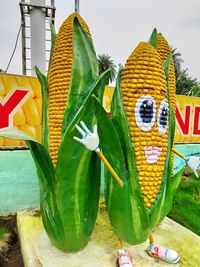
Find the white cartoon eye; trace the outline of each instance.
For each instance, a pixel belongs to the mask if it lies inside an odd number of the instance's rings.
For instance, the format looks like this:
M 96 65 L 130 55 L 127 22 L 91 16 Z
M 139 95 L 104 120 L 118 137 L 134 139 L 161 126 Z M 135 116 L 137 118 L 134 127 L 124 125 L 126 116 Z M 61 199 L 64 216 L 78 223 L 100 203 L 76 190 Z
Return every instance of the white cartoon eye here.
M 169 107 L 166 99 L 163 99 L 161 102 L 159 107 L 157 120 L 158 132 L 163 133 L 161 134 L 165 134 L 167 130 L 168 123 L 168 119 Z
M 153 97 L 149 95 L 143 95 L 137 100 L 135 108 L 135 118 L 137 126 L 143 131 L 150 131 L 153 126 L 155 121 L 156 105 L 155 101 Z

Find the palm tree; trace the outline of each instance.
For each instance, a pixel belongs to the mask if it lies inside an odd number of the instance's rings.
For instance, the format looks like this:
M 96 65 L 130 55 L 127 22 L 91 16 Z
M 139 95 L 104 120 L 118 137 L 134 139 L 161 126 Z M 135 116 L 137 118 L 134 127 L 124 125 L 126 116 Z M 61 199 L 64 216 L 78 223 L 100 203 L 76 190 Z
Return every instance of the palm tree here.
M 99 74 L 100 74 L 104 72 L 105 71 L 110 68 L 111 71 L 109 79 L 107 83 L 108 86 L 109 82 L 113 83 L 112 82 L 114 81 L 116 74 L 116 64 L 115 66 L 114 62 L 108 54 L 104 54 L 104 53 L 100 55 L 98 55 Z
M 200 97 L 200 83 L 198 83 L 198 85 L 193 86 L 191 90 L 186 94 L 189 96 Z
M 174 47 L 170 46 L 171 51 L 174 62 L 176 79 L 176 94 L 186 95 L 195 96 L 200 96 L 200 84 L 197 80 L 196 78 L 191 78 L 188 73 L 188 69 L 183 69 L 182 70 L 181 65 L 184 61 L 181 57 L 181 53 L 177 52 L 177 48 L 172 48 Z
M 177 51 L 177 48 L 172 48 L 174 47 L 170 46 L 171 51 L 174 62 L 175 70 L 176 80 L 178 80 L 181 70 L 181 63 L 185 62 L 184 61 L 181 57 L 182 56 L 181 53 L 175 51 Z

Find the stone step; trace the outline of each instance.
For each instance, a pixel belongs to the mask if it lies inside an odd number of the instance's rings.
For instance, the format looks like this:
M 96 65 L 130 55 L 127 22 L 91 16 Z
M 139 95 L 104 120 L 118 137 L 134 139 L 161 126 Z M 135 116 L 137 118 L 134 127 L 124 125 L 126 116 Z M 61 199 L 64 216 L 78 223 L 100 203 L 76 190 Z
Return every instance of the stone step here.
M 18 213 L 17 217 L 17 221 L 20 241 L 25 267 L 116 267 L 117 251 L 117 239 L 111 228 L 105 208 L 100 208 L 95 228 L 90 241 L 85 249 L 75 254 L 68 254 L 58 250 L 51 243 L 46 234 L 42 224 L 41 218 L 31 213 L 25 212 Z M 140 245 L 132 246 L 125 244 L 124 245 L 128 250 L 133 259 L 134 267 L 168 267 L 172 266 L 193 267 L 200 267 L 200 237 L 177 223 L 166 217 L 160 225 L 158 225 L 154 232 L 156 243 L 163 246 L 177 250 L 181 258 L 180 262 L 175 265 L 169 264 L 149 256 L 145 251 L 148 244 L 148 241 Z

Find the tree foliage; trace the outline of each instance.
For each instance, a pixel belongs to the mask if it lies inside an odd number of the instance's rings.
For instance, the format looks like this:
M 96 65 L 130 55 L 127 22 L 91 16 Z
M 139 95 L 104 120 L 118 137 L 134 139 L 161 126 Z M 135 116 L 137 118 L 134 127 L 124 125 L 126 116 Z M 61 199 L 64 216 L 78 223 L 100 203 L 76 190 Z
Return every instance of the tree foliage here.
M 109 79 L 107 83 L 108 85 L 110 81 L 112 83 L 114 81 L 116 74 L 116 64 L 115 66 L 114 62 L 108 54 L 104 54 L 104 53 L 100 55 L 98 55 L 99 74 L 100 74 L 104 72 L 105 71 L 110 68 L 111 71 Z
M 200 97 L 200 85 L 199 82 L 197 86 L 193 86 L 192 88 L 188 93 L 189 96 Z
M 174 47 L 170 46 L 172 55 L 174 62 L 175 69 L 176 81 L 181 70 L 181 63 L 185 62 L 184 61 L 181 57 L 182 56 L 180 52 L 177 52 L 177 48 L 172 48 Z
M 176 93 L 178 94 L 185 95 L 189 95 L 194 96 L 194 92 L 196 93 L 199 92 L 199 97 L 200 95 L 200 84 L 195 77 L 194 79 L 189 76 L 187 68 L 183 70 L 182 69 L 179 73 L 176 86 Z M 198 95 L 195 95 L 196 96 Z
M 188 69 L 182 69 L 181 65 L 184 61 L 181 56 L 182 56 L 180 52 L 177 52 L 177 48 L 173 48 L 171 45 L 171 51 L 174 62 L 176 79 L 176 94 L 185 95 L 196 96 L 200 96 L 200 85 L 199 81 L 195 78 L 191 78 L 189 74 L 188 73 Z

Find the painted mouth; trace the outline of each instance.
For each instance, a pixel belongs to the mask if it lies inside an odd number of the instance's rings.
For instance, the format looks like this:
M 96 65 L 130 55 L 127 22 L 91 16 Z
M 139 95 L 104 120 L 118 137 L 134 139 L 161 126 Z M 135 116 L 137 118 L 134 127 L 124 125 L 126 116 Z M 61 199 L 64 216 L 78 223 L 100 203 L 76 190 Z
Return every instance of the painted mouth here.
M 145 157 L 146 155 L 146 161 L 151 164 L 153 164 L 157 162 L 161 153 L 162 149 L 162 147 L 156 147 L 158 146 L 151 147 L 153 146 L 147 146 L 149 147 L 144 147 Z

